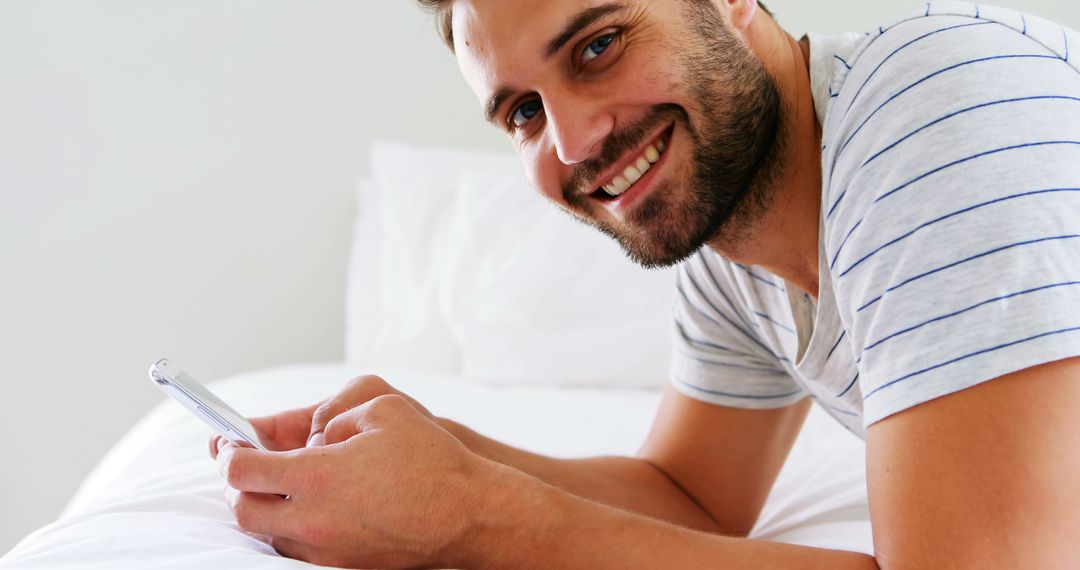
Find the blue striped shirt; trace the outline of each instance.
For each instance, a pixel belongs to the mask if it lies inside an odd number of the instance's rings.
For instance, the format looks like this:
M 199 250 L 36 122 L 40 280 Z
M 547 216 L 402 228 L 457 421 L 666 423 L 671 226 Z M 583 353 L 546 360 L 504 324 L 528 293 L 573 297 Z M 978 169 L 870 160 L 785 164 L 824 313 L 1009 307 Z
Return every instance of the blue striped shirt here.
M 680 267 L 674 312 L 676 349 L 672 367 L 672 384 L 686 395 L 722 405 L 761 408 L 785 406 L 809 396 L 860 437 L 868 426 L 899 411 L 1018 370 L 1080 354 L 1080 70 L 1072 46 L 1080 46 L 1080 35 L 1066 27 L 1020 12 L 960 2 L 932 2 L 907 17 L 867 34 L 832 38 L 811 36 L 811 71 L 815 103 L 823 129 L 823 179 L 819 289 L 816 301 L 763 269 L 735 264 L 706 249 Z

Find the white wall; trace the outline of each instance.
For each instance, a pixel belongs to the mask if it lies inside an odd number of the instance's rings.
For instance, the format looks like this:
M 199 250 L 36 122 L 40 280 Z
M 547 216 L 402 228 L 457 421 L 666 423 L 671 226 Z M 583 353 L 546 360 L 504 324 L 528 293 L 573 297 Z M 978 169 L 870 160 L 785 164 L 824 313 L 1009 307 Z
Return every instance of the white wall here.
M 868 31 L 926 5 L 926 0 L 814 0 L 763 0 L 787 29 L 798 36 L 807 31 L 834 33 L 849 31 Z M 982 4 L 999 6 L 1023 11 L 1062 23 L 1076 29 L 1080 29 L 1080 4 L 1072 0 L 996 0 Z
M 167 354 L 207 381 L 252 368 L 292 362 L 339 360 L 342 356 L 344 267 L 353 206 L 352 183 L 365 169 L 366 146 L 375 138 L 398 138 L 416 142 L 505 148 L 500 136 L 481 125 L 479 108 L 425 15 L 403 0 L 258 0 L 0 1 L 0 378 L 4 389 L 0 396 L 0 553 L 6 552 L 18 537 L 54 518 L 89 468 L 129 425 L 163 397 L 145 377 L 148 364 Z
M 427 19 L 407 0 L 0 0 L 0 374 L 3 390 L 0 400 L 0 553 L 6 552 L 20 536 L 55 517 L 82 477 L 114 440 L 162 397 L 145 378 L 147 365 L 160 355 L 170 355 L 207 380 L 254 368 L 299 361 L 338 360 L 342 355 L 343 280 L 355 177 L 365 171 L 365 148 L 373 139 L 394 138 L 413 142 L 504 149 L 502 138 L 481 121 L 478 107 Z M 770 6 L 792 32 L 865 30 L 910 9 L 912 2 L 770 0 Z M 1080 6 L 1045 0 L 1003 2 L 1080 27 Z

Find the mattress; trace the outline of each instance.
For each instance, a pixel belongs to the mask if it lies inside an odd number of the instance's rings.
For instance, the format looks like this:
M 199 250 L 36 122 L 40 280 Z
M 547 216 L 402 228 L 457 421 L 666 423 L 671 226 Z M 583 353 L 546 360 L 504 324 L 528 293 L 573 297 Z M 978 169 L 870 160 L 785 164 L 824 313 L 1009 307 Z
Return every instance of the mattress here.
M 177 569 L 294 569 L 314 566 L 282 557 L 258 537 L 239 530 L 223 499 L 223 482 L 207 452 L 208 428 L 172 401 L 164 401 L 129 431 L 88 477 L 58 520 L 26 537 L 0 561 L 0 568 L 39 569 L 74 568 L 118 570 Z M 644 438 L 659 402 L 659 392 L 645 389 L 530 387 L 480 384 L 460 377 L 404 371 L 380 371 L 390 382 L 425 404 L 436 415 L 453 418 L 488 436 L 536 452 L 565 458 L 634 453 Z M 814 406 L 751 535 L 756 538 L 873 554 L 866 492 L 863 443 Z M 212 385 L 213 390 L 247 416 L 257 416 L 312 403 L 335 392 L 358 371 L 342 364 L 319 364 L 268 369 L 237 376 Z

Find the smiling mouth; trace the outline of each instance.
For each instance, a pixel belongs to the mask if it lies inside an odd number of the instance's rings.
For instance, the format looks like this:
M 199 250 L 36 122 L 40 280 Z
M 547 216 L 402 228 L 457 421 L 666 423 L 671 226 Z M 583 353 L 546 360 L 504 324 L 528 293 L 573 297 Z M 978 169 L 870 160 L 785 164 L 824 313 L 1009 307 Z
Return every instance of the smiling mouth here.
M 603 200 L 613 200 L 621 196 L 633 187 L 656 164 L 667 149 L 669 139 L 672 133 L 673 127 L 669 126 L 651 143 L 646 146 L 638 155 L 625 163 L 626 165 L 620 172 L 598 188 L 592 193 L 592 197 Z

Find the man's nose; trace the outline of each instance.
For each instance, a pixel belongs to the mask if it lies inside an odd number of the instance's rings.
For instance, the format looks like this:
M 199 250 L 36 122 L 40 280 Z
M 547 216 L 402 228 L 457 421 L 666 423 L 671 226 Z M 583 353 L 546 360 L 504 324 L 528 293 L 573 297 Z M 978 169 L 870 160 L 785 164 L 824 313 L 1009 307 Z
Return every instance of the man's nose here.
M 548 102 L 545 110 L 548 120 L 548 126 L 559 160 L 566 165 L 576 164 L 598 155 L 606 138 L 611 134 L 614 124 L 613 116 L 602 111 L 597 104 L 568 98 L 560 101 Z

